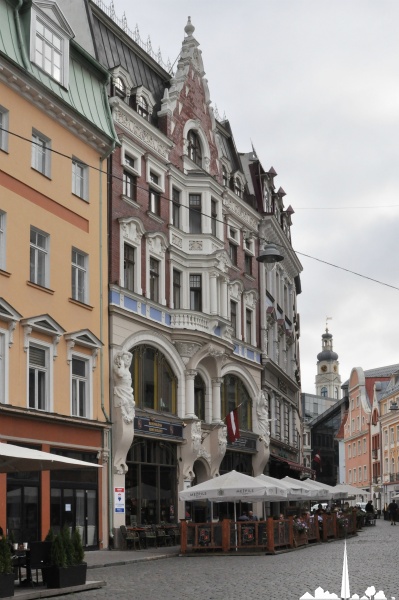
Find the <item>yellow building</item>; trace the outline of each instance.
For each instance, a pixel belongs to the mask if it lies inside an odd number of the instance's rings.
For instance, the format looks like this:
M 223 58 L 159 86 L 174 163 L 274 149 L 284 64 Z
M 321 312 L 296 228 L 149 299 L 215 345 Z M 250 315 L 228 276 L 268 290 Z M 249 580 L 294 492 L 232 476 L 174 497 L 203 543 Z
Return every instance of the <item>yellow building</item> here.
M 14 2 L 0 0 L 0 314 L 0 440 L 102 464 L 105 468 L 86 472 L 52 472 L 0 475 L 0 525 L 20 541 L 43 539 L 51 525 L 56 530 L 64 524 L 80 528 L 86 547 L 108 545 L 108 475 L 107 471 L 109 420 L 107 298 L 107 203 L 106 158 L 115 147 L 116 138 L 107 103 L 107 72 L 73 41 L 74 33 L 55 2 Z

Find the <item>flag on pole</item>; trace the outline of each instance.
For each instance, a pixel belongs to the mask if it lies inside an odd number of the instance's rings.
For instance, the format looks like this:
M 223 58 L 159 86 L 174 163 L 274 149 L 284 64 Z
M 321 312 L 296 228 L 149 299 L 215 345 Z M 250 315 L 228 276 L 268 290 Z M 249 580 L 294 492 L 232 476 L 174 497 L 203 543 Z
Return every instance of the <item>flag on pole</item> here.
M 240 436 L 239 427 L 238 412 L 236 408 L 227 415 L 226 420 L 228 438 L 231 443 L 235 442 Z

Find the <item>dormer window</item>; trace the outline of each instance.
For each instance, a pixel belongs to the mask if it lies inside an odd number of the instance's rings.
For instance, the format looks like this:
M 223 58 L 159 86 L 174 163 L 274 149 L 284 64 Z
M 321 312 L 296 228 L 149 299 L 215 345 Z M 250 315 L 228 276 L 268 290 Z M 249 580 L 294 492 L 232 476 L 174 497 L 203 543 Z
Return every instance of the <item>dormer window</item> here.
M 189 158 L 199 166 L 202 167 L 202 150 L 200 140 L 198 136 L 194 130 L 190 130 L 187 137 L 188 143 L 188 154 Z
M 137 110 L 138 114 L 147 120 L 149 120 L 150 113 L 149 112 L 149 106 L 147 100 L 142 96 L 137 99 Z
M 243 193 L 241 181 L 237 178 L 235 178 L 234 181 L 234 191 L 237 196 L 241 198 L 243 197 Z
M 49 2 L 44 10 L 33 2 L 32 6 L 30 40 L 30 60 L 53 79 L 65 87 L 68 87 L 69 55 L 69 43 L 74 34 L 72 30 L 55 2 Z
M 115 91 L 115 95 L 119 96 L 120 98 L 125 99 L 126 95 L 126 87 L 124 82 L 121 77 L 117 77 L 114 82 Z

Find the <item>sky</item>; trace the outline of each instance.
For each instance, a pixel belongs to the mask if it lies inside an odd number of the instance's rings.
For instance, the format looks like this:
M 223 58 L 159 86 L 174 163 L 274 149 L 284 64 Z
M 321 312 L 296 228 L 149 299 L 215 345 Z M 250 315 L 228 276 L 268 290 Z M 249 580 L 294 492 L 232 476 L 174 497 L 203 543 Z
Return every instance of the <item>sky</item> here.
M 298 298 L 301 327 L 300 348 L 303 392 L 315 393 L 316 364 L 327 317 L 329 330 L 333 335 L 334 349 L 338 354 L 342 382 L 347 381 L 354 366 L 368 369 L 399 363 L 398 336 L 399 270 L 396 246 L 399 215 L 399 164 L 398 157 L 399 109 L 399 2 L 395 0 L 220 0 L 148 0 L 141 2 L 114 0 L 115 14 L 121 18 L 125 12 L 128 26 L 133 31 L 137 23 L 143 41 L 150 36 L 153 49 L 174 63 L 180 51 L 188 15 L 195 28 L 194 36 L 199 42 L 213 107 L 230 121 L 238 152 L 249 152 L 253 145 L 266 171 L 273 166 L 277 173 L 275 184 L 286 191 L 285 204 L 293 207 L 292 243 L 303 267 L 301 275 L 302 293 Z

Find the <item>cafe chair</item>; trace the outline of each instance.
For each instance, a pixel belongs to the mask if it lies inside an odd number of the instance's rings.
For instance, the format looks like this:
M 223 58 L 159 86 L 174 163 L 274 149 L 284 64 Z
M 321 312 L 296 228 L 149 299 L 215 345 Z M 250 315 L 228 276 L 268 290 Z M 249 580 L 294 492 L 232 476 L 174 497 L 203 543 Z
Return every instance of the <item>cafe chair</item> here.
M 140 538 L 138 532 L 134 532 L 130 531 L 127 530 L 126 526 L 120 526 L 120 529 L 124 543 L 124 546 L 128 549 L 135 549 L 137 545 L 139 549 L 141 549 Z
M 157 541 L 157 543 L 160 547 L 161 545 L 166 546 L 167 537 L 166 534 L 165 529 L 161 528 L 163 527 L 158 526 L 156 529 Z
M 154 547 L 157 547 L 157 533 L 155 529 L 149 528 L 144 531 L 144 535 L 143 536 L 145 540 L 146 548 L 150 547 L 149 546 L 149 543 L 152 543 Z

